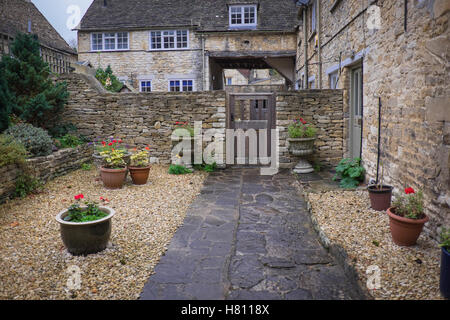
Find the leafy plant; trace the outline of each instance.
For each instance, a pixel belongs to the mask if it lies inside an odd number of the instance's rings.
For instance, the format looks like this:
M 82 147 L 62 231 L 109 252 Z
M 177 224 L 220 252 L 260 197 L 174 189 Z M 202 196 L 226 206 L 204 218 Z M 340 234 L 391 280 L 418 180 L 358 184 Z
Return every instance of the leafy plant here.
M 294 122 L 292 123 L 288 126 L 288 133 L 290 138 L 310 138 L 315 137 L 316 133 L 317 133 L 317 129 L 310 124 L 309 124 L 302 118 L 300 118 L 292 121 Z
M 75 148 L 78 146 L 83 144 L 84 142 L 78 137 L 74 135 L 70 134 L 67 134 L 63 136 L 63 137 L 55 139 L 55 143 L 58 148 Z
M 10 135 L 16 140 L 24 145 L 26 149 L 30 154 L 32 156 L 46 156 L 52 153 L 53 142 L 51 138 L 46 131 L 40 128 L 35 127 L 30 124 L 18 124 L 9 128 L 5 132 L 5 134 Z
M 125 151 L 120 149 L 113 149 L 110 151 L 104 151 L 99 154 L 103 157 L 103 165 L 105 168 L 116 169 L 120 169 L 125 168 L 127 164 L 126 163 L 124 159 Z
M 422 219 L 424 216 L 424 209 L 423 205 L 424 201 L 422 191 L 415 192 L 413 188 L 405 188 L 405 194 L 397 195 L 396 199 L 393 203 L 393 213 L 399 216 L 411 219 Z
M 32 193 L 39 193 L 43 186 L 41 182 L 37 179 L 36 178 L 26 174 L 22 174 L 17 177 L 15 185 L 15 196 L 18 197 L 23 198 Z
M 348 189 L 355 188 L 364 180 L 365 170 L 361 165 L 361 158 L 356 158 L 352 159 L 346 158 L 342 159 L 336 168 L 336 174 L 333 178 L 334 181 L 341 179 L 340 183 L 340 187 Z
M 63 123 L 54 126 L 48 129 L 48 133 L 54 138 L 57 138 L 62 137 L 68 134 L 73 133 L 77 131 L 77 127 L 74 124 L 70 123 Z
M 132 154 L 130 158 L 131 162 L 130 165 L 134 167 L 142 167 L 140 168 L 147 167 L 149 164 L 149 152 L 150 148 L 148 147 L 147 146 L 144 150 L 138 151 L 137 152 L 135 148 L 135 153 Z
M 90 171 L 92 168 L 92 164 L 88 163 L 84 163 L 81 165 L 81 169 L 85 171 Z
M 208 172 L 212 172 L 216 171 L 217 167 L 217 165 L 215 162 L 211 164 L 202 163 L 204 164 L 198 165 L 194 165 L 194 167 L 196 170 Z
M 95 221 L 103 218 L 107 216 L 108 214 L 100 209 L 97 203 L 90 201 L 85 201 L 83 207 L 79 204 L 80 200 L 84 198 L 84 195 L 80 194 L 74 197 L 79 202 L 71 205 L 68 209 L 68 214 L 64 217 L 64 221 L 73 222 L 77 222 L 79 223 L 84 222 Z
M 173 174 L 178 175 L 192 173 L 192 170 L 188 169 L 184 166 L 180 165 L 170 165 L 169 170 L 169 174 Z
M 0 167 L 12 164 L 20 164 L 18 165 L 24 164 L 27 156 L 27 152 L 25 147 L 20 143 L 15 140 L 12 136 L 6 135 L 0 135 Z
M 177 129 L 184 129 L 188 131 L 191 137 L 194 137 L 194 128 L 187 123 L 189 122 L 176 122 L 175 125 L 175 130 L 174 134 L 179 136 L 181 135 L 178 131 L 177 133 Z
M 13 101 L 11 113 L 24 120 L 36 126 L 45 128 L 48 124 L 58 119 L 68 99 L 67 84 L 64 82 L 54 83 L 50 77 L 51 72 L 47 63 L 42 60 L 40 53 L 40 44 L 33 35 L 27 34 L 18 34 L 11 46 L 11 56 L 3 55 L 0 65 L 0 73 L 5 79 L 10 97 L 9 101 Z
M 440 235 L 441 241 L 439 245 L 439 246 L 445 248 L 449 253 L 450 251 L 450 227 L 449 229 L 443 228 Z
M 96 77 L 108 91 L 115 92 L 119 92 L 123 87 L 123 85 L 117 78 L 113 73 L 112 69 L 110 65 L 108 65 L 108 66 L 104 71 L 102 68 L 98 68 L 96 72 Z

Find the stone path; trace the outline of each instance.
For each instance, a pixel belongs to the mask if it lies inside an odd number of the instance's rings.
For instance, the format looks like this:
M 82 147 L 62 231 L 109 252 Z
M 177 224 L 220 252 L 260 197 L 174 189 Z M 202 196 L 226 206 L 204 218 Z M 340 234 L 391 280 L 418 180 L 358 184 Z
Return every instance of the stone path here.
M 258 169 L 229 169 L 210 174 L 200 195 L 190 207 L 183 225 L 177 231 L 166 253 L 155 268 L 155 274 L 151 276 L 141 295 L 141 299 L 206 300 L 239 299 L 246 300 L 285 299 L 363 299 L 358 294 L 356 284 L 346 278 L 343 270 L 320 244 L 311 224 L 303 199 L 298 195 L 293 184 L 296 179 L 286 170 L 274 176 L 261 176 Z

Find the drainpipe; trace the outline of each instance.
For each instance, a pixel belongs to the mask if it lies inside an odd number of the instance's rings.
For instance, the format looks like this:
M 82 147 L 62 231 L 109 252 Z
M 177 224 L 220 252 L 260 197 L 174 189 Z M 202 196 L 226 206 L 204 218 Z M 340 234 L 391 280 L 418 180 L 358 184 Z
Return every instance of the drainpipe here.
M 319 89 L 322 89 L 322 66 L 321 47 L 321 1 L 316 1 L 317 6 L 316 19 L 317 23 L 317 27 L 318 45 L 318 58 L 319 62 L 318 66 L 319 80 L 318 78 L 319 84 Z
M 305 67 L 304 76 L 304 88 L 308 90 L 308 72 L 309 74 L 308 65 L 308 45 L 307 26 L 307 17 L 306 10 L 307 12 L 307 8 L 306 6 L 303 10 L 303 21 L 304 41 L 304 56 L 305 64 L 304 62 Z
M 204 35 L 203 33 L 201 37 L 202 45 L 202 91 L 205 91 L 206 86 L 205 85 L 205 42 Z

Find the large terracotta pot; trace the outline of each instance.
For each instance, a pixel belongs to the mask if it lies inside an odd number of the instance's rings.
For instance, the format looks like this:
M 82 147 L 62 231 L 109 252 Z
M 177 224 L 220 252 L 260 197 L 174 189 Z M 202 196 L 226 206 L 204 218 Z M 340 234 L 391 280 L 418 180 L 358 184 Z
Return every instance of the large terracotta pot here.
M 127 172 L 127 168 L 117 169 L 110 169 L 102 167 L 100 168 L 101 178 L 105 187 L 109 189 L 118 189 L 122 188 Z
M 421 233 L 424 225 L 429 219 L 426 215 L 424 219 L 412 219 L 398 216 L 392 212 L 393 207 L 386 210 L 390 220 L 390 227 L 392 239 L 394 243 L 400 246 L 410 246 L 415 245 L 417 240 Z
M 99 220 L 88 222 L 69 222 L 64 220 L 68 213 L 67 209 L 60 212 L 56 217 L 57 222 L 60 224 L 61 237 L 64 244 L 70 253 L 74 255 L 85 255 L 99 252 L 105 249 L 108 243 L 111 234 L 112 218 L 115 214 L 114 210 L 108 207 L 99 206 L 100 210 L 108 214 L 109 215 Z
M 130 175 L 134 185 L 143 185 L 147 183 L 149 175 L 150 167 L 151 166 L 146 166 L 148 167 L 129 167 Z
M 392 192 L 393 188 L 392 186 L 384 185 L 379 189 L 377 185 L 368 186 L 369 197 L 370 199 L 372 209 L 379 211 L 384 211 L 388 209 L 391 205 Z

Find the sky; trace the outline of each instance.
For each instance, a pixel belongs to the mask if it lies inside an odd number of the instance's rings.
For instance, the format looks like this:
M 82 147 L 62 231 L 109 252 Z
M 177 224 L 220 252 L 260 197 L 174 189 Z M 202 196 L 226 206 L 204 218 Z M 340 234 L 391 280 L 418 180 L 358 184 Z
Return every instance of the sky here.
M 77 25 L 93 1 L 94 0 L 31 0 L 35 5 L 65 40 L 71 45 L 76 41 L 77 36 L 76 31 L 72 31 L 69 29 Z

